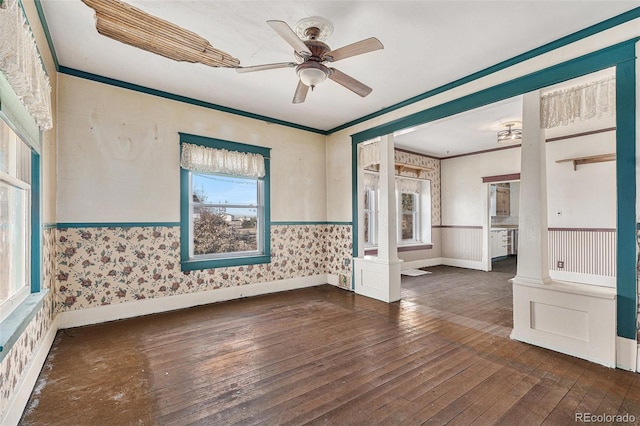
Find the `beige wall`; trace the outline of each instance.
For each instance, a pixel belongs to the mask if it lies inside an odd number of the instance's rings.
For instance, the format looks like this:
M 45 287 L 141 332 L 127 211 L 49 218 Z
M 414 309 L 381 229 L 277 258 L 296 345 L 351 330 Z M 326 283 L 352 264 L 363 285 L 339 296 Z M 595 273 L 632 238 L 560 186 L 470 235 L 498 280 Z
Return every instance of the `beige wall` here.
M 58 172 L 57 222 L 179 222 L 179 132 L 188 133 L 271 148 L 271 213 L 273 221 L 326 221 L 325 168 L 325 136 L 165 99 L 66 75 L 60 75 L 59 117 Z
M 492 176 L 516 173 L 520 173 L 520 162 L 521 148 L 512 148 L 503 150 L 448 159 L 441 161 L 442 197 L 442 224 L 456 226 L 482 226 L 485 213 L 483 209 L 483 197 L 486 193 L 483 189 L 482 177 Z

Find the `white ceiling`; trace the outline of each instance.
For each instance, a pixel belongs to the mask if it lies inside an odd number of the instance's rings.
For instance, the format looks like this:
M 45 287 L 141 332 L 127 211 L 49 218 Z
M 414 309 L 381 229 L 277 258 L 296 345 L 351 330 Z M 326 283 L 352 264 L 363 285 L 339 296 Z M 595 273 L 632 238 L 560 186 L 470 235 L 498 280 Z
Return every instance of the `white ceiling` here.
M 522 95 L 451 116 L 416 127 L 402 130 L 395 133 L 394 138 L 395 145 L 400 148 L 429 155 L 438 158 L 442 158 L 500 148 L 506 145 L 497 145 L 497 132 L 506 129 L 505 123 L 522 122 Z M 541 94 L 583 85 L 615 75 L 615 68 L 609 68 L 541 89 Z M 548 131 L 547 136 L 554 137 L 564 134 L 578 133 L 599 128 L 604 120 L 594 119 L 584 122 L 578 121 L 568 126 Z
M 368 97 L 362 98 L 329 80 L 310 92 L 305 103 L 295 105 L 290 103 L 298 80 L 294 70 L 289 68 L 242 74 L 231 69 L 213 68 L 198 64 L 176 62 L 118 42 L 100 35 L 95 30 L 94 11 L 79 0 L 42 0 L 42 6 L 59 64 L 66 67 L 321 130 L 328 130 L 413 97 L 637 7 L 637 0 L 619 1 L 295 1 L 202 1 L 130 0 L 130 4 L 201 35 L 215 47 L 238 58 L 243 66 L 293 61 L 293 50 L 266 24 L 266 20 L 283 20 L 293 27 L 299 19 L 311 16 L 321 16 L 333 22 L 334 33 L 326 42 L 334 49 L 374 35 L 384 44 L 385 49 L 336 62 L 333 66 L 375 89 Z M 495 134 L 486 127 L 513 114 L 518 104 L 518 99 L 485 109 L 473 125 L 480 131 Z
M 504 123 L 522 121 L 522 95 L 479 108 L 458 114 L 411 129 L 407 129 L 396 133 L 394 140 L 397 147 L 439 158 L 492 149 L 501 147 L 497 144 L 497 131 L 505 130 Z

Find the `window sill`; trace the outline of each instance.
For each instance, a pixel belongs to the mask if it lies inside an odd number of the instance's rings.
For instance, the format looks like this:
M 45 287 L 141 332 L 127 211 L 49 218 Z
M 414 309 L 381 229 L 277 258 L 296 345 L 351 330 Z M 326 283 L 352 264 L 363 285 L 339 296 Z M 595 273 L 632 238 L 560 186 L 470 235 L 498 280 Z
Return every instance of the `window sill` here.
M 2 361 L 30 323 L 42 306 L 45 297 L 49 291 L 48 288 L 37 293 L 31 293 L 0 325 L 0 362 Z
M 433 244 L 414 244 L 410 245 L 402 245 L 397 247 L 397 251 L 400 252 L 414 251 L 423 250 L 428 250 L 433 248 Z M 365 248 L 365 255 L 374 255 L 378 253 L 378 248 Z
M 188 271 L 229 267 L 251 265 L 269 263 L 271 262 L 271 255 L 261 255 L 259 256 L 238 257 L 232 258 L 208 259 L 193 259 L 181 262 L 181 271 Z

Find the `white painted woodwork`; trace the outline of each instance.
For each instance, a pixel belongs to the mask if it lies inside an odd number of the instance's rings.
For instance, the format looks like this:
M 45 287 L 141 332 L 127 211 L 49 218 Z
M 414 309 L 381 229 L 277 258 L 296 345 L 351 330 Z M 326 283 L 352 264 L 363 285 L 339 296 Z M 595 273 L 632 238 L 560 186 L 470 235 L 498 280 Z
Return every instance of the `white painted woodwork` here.
M 615 289 L 574 284 L 552 282 L 544 285 L 516 282 L 517 276 L 514 280 L 513 292 L 514 304 L 514 327 L 511 338 L 592 361 L 610 367 L 616 367 L 616 336 L 615 323 L 616 301 Z
M 616 267 L 616 233 L 614 229 L 557 229 L 549 231 L 549 258 L 550 276 L 555 280 L 570 281 L 588 284 L 615 287 Z M 564 262 L 562 269 L 558 265 L 558 261 Z
M 616 336 L 616 367 L 622 369 L 630 371 L 638 371 L 638 342 L 634 339 L 629 339 Z
M 387 260 L 368 256 L 362 258 L 354 258 L 354 271 L 355 293 L 390 303 L 401 299 L 401 274 L 402 260 Z
M 395 181 L 395 164 L 393 135 L 381 136 L 380 145 L 379 206 L 378 219 L 378 257 L 365 256 L 354 259 L 354 274 L 355 292 L 362 295 L 386 302 L 393 302 L 400 299 L 400 274 L 402 261 L 397 256 L 397 227 Z
M 544 135 L 540 128 L 539 92 L 531 92 L 524 95 L 523 110 L 523 134 L 521 168 L 518 268 L 517 275 L 513 280 L 513 305 L 514 325 L 511 338 L 561 352 L 612 367 L 616 367 L 616 293 L 614 288 L 597 287 L 576 283 L 552 281 L 549 276 L 548 259 L 548 249 L 546 161 Z
M 519 238 L 517 275 L 516 280 L 542 284 L 550 282 L 548 267 L 547 207 L 546 190 L 546 162 L 544 132 L 540 126 L 539 91 L 523 94 L 523 126 L 521 150 L 521 164 Z
M 471 228 L 465 227 L 441 227 L 442 237 L 442 257 L 450 259 L 454 259 L 478 262 L 482 261 L 483 247 L 483 231 L 481 227 L 475 227 Z
M 378 258 L 384 260 L 398 260 L 397 253 L 397 223 L 395 183 L 395 157 L 394 150 L 393 135 L 386 135 L 380 138 L 380 159 L 379 194 L 378 233 Z

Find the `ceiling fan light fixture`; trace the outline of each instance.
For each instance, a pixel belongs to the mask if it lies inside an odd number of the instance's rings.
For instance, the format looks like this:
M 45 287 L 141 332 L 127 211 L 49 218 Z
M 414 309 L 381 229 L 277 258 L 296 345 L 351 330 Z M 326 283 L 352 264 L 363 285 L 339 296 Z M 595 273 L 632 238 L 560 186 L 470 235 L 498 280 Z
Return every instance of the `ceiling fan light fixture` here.
M 324 66 L 316 62 L 306 62 L 297 66 L 297 73 L 300 79 L 304 84 L 312 89 L 319 84 L 325 81 L 329 74 L 329 70 Z
M 502 144 L 520 143 L 522 139 L 522 130 L 513 128 L 517 123 L 513 122 L 511 123 L 507 123 L 504 125 L 508 129 L 497 132 L 497 143 Z

